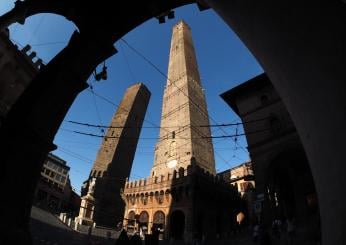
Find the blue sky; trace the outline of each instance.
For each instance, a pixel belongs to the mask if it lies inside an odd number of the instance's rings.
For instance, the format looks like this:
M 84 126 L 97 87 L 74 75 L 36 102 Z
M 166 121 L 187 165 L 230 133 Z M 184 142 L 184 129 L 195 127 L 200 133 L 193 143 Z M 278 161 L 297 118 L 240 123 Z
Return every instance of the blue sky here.
M 226 104 L 219 95 L 227 90 L 236 86 L 263 72 L 256 60 L 238 38 L 212 9 L 200 12 L 196 5 L 189 5 L 175 10 L 175 19 L 169 20 L 164 24 L 158 24 L 157 19 L 151 19 L 124 36 L 125 40 L 160 69 L 166 75 L 172 26 L 182 19 L 191 27 L 201 77 L 207 100 L 209 114 L 213 120 L 211 123 L 226 123 L 239 121 L 238 117 Z M 70 132 L 76 130 L 90 133 L 101 134 L 100 130 L 74 125 L 67 122 L 69 120 L 93 124 L 108 124 L 127 87 L 137 82 L 144 82 L 152 93 L 145 119 L 144 126 L 160 125 L 160 121 L 162 98 L 166 78 L 135 53 L 121 41 L 114 44 L 119 52 L 105 62 L 108 69 L 108 79 L 97 82 L 92 78 L 88 79 L 95 92 L 111 102 L 106 101 L 86 90 L 79 95 L 70 109 L 54 141 L 58 148 L 53 153 L 66 160 L 71 169 L 70 176 L 73 187 L 79 192 L 81 184 L 88 176 L 102 139 L 94 137 L 80 135 Z M 66 45 L 72 32 L 76 29 L 73 23 L 60 16 L 49 14 L 31 16 L 24 25 L 14 24 L 10 26 L 11 39 L 20 46 L 30 44 L 39 57 L 46 63 Z M 231 138 L 213 140 L 215 150 L 216 168 L 218 172 L 237 165 L 249 159 L 249 155 L 246 151 L 246 137 L 239 137 L 238 142 L 243 148 L 236 147 Z M 133 164 L 130 179 L 144 178 L 148 176 L 153 163 L 155 139 L 140 139 Z M 159 129 L 143 128 L 139 138 L 153 138 L 158 137 Z M 236 127 L 225 127 L 222 132 L 219 128 L 212 129 L 212 135 L 216 136 L 235 133 Z M 0 14 L 4 13 L 13 7 L 15 0 L 1 0 Z M 96 70 L 101 71 L 102 64 Z M 238 132 L 244 131 L 239 127 Z

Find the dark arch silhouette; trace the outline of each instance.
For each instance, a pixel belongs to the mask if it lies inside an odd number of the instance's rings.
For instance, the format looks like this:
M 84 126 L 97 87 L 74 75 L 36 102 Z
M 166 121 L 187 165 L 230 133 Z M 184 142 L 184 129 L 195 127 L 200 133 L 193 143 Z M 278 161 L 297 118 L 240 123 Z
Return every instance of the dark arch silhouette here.
M 343 148 L 346 135 L 345 125 L 346 121 L 345 115 L 346 73 L 344 67 L 346 52 L 345 40 L 346 6 L 343 1 L 315 1 L 313 7 L 308 1 L 298 5 L 271 0 L 264 2 L 247 0 L 239 1 L 205 0 L 198 3 L 208 3 L 239 36 L 260 63 L 270 78 L 286 106 L 298 131 L 307 154 L 318 194 L 322 222 L 323 244 L 339 244 L 345 240 L 344 225 L 346 218 L 346 188 L 338 188 L 344 184 L 339 174 L 346 171 L 346 165 L 341 164 L 344 160 Z M 33 81 L 10 111 L 0 128 L 1 158 L 5 171 L 3 181 L 5 201 L 1 203 L 1 208 L 8 211 L 4 218 L 10 222 L 2 227 L 9 240 L 19 239 L 17 243 L 26 243 L 30 238 L 28 226 L 33 193 L 44 158 L 48 152 L 54 149 L 53 139 L 68 109 L 79 92 L 86 88 L 85 82 L 96 66 L 116 52 L 113 43 L 135 27 L 152 17 L 161 15 L 173 8 L 194 2 L 181 0 L 159 1 L 136 1 L 136 8 L 131 1 L 122 4 L 121 8 L 113 9 L 111 1 L 101 1 L 96 5 L 87 1 L 51 0 L 28 0 L 23 2 L 17 1 L 16 6 L 13 10 L 0 17 L 0 25 L 1 29 L 15 22 L 24 23 L 26 17 L 42 12 L 59 14 L 74 22 L 80 32 L 74 33 L 67 47 L 58 54 Z M 13 175 L 16 171 L 15 166 L 23 162 L 27 163 L 21 174 Z M 33 125 L 24 130 L 23 124 Z M 16 194 L 27 193 L 25 197 Z M 94 12 L 98 17 L 89 16 Z M 54 93 L 56 100 L 51 100 Z M 104 18 L 99 18 L 101 12 Z M 53 103 L 47 104 L 49 100 Z
M 171 237 L 176 240 L 180 240 L 184 238 L 185 220 L 185 215 L 183 211 L 179 210 L 176 210 L 172 212 L 170 216 L 170 233 L 171 231 L 170 237 Z

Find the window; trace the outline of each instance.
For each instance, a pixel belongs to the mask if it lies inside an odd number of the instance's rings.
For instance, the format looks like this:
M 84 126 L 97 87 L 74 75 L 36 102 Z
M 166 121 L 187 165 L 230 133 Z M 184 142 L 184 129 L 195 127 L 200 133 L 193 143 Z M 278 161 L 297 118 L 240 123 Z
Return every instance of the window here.
M 143 204 L 146 205 L 147 205 L 148 201 L 148 195 L 145 195 L 143 199 Z
M 175 139 L 175 131 L 173 131 L 172 134 L 172 138 Z
M 56 173 L 55 179 L 58 181 L 60 181 L 61 175 L 57 174 Z
M 47 164 L 48 167 L 53 168 L 54 164 L 52 162 L 48 161 Z
M 249 184 L 248 182 L 242 182 L 244 183 L 240 183 L 240 190 L 243 192 L 247 191 Z

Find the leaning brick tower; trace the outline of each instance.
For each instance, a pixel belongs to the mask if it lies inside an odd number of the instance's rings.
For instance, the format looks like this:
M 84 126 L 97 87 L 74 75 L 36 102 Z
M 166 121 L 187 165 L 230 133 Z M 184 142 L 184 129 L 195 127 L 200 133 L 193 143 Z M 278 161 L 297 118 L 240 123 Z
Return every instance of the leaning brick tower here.
M 123 220 L 124 208 L 125 204 L 121 197 L 121 190 L 124 186 L 126 179 L 130 173 L 140 133 L 150 96 L 150 92 L 144 84 L 138 83 L 128 88 L 116 112 L 113 117 L 99 150 L 88 180 L 84 182 L 82 189 L 82 199 L 79 218 L 77 218 L 79 223 L 88 225 L 94 222 L 99 226 L 113 227 L 119 222 Z

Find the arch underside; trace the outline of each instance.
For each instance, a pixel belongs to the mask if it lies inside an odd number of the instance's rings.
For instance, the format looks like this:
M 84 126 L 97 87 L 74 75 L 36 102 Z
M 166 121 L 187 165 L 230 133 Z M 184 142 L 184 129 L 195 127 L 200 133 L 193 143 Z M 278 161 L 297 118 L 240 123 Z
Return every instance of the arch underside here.
M 346 171 L 346 167 L 339 163 L 344 161 L 343 150 L 346 133 L 344 129 L 345 121 L 345 84 L 344 59 L 346 55 L 345 42 L 345 5 L 340 1 L 330 1 L 324 5 L 317 2 L 313 8 L 307 2 L 298 7 L 290 4 L 283 7 L 272 1 L 258 3 L 251 1 L 207 1 L 237 33 L 253 53 L 266 71 L 277 89 L 293 119 L 308 156 L 316 186 L 321 206 L 322 226 L 324 234 L 323 240 L 327 244 L 339 244 L 345 237 L 343 229 L 346 218 L 345 205 L 345 189 L 338 188 L 344 183 L 337 178 L 342 172 Z M 82 36 L 103 39 L 107 42 L 113 43 L 130 31 L 145 21 L 180 6 L 195 2 L 193 1 L 137 1 L 135 9 L 132 2 L 125 2 L 118 8 L 114 8 L 110 1 L 100 0 L 97 5 L 80 0 L 76 1 L 62 0 L 28 0 L 23 2 L 18 1 L 14 9 L 0 17 L 0 30 L 15 22 L 24 23 L 25 18 L 40 13 L 52 13 L 61 15 L 74 22 Z M 307 88 L 315 88 L 307 93 Z M 321 16 L 330 16 L 330 18 L 321 18 Z M 321 98 L 325 99 L 322 104 Z

